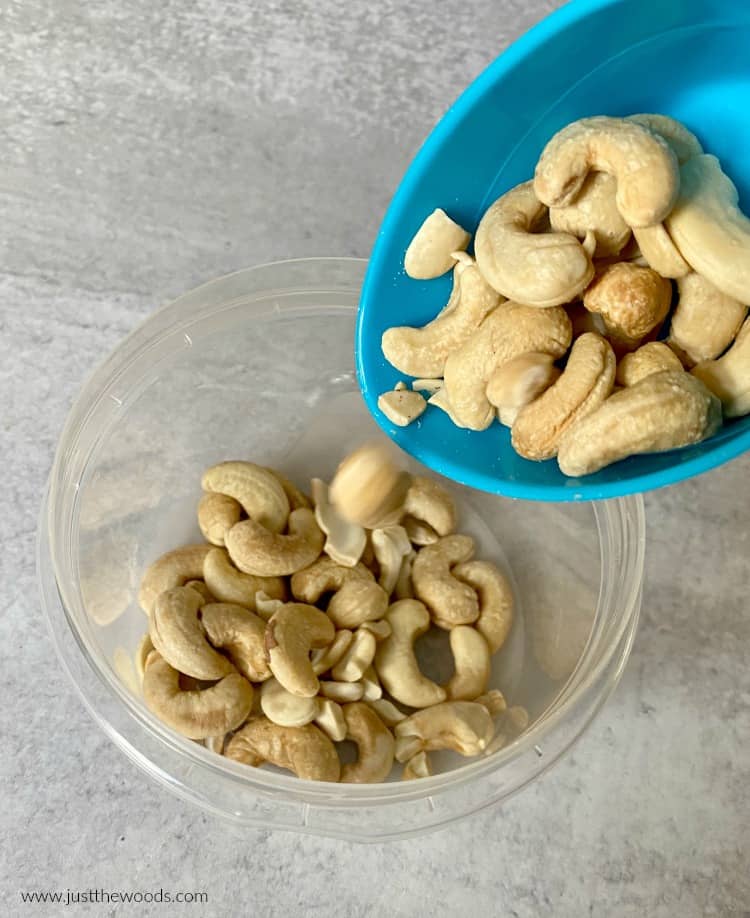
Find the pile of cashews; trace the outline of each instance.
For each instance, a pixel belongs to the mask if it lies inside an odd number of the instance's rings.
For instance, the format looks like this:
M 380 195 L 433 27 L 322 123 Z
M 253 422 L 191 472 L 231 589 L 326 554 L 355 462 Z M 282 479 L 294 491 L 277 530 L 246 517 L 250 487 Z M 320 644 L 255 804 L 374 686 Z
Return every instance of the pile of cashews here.
M 403 427 L 419 418 L 429 405 L 442 409 L 460 428 L 483 431 L 496 420 L 509 428 L 515 452 L 531 461 L 556 458 L 561 471 L 568 476 L 585 476 L 632 455 L 670 450 L 700 442 L 715 433 L 725 419 L 750 414 L 750 219 L 739 210 L 737 190 L 716 157 L 705 153 L 698 139 L 681 123 L 665 115 L 639 114 L 621 118 L 598 116 L 572 122 L 552 137 L 539 158 L 533 179 L 507 191 L 483 214 L 474 238 L 474 256 L 466 252 L 472 236 L 439 208 L 427 217 L 406 251 L 404 265 L 408 276 L 426 280 L 453 271 L 453 288 L 447 305 L 424 327 L 392 327 L 382 335 L 382 350 L 389 363 L 414 379 L 380 395 L 377 405 L 392 423 Z
M 312 500 L 278 471 L 245 461 L 222 462 L 204 472 L 197 519 L 206 543 L 177 547 L 150 564 L 142 578 L 138 602 L 148 617 L 148 629 L 136 650 L 135 665 L 146 706 L 168 726 L 229 759 L 254 766 L 270 764 L 311 780 L 354 783 L 386 781 L 396 761 L 403 764 L 404 780 L 431 775 L 430 751 L 448 748 L 464 756 L 491 754 L 528 726 L 528 713 L 520 706 L 508 706 L 501 692 L 488 689 L 493 655 L 505 644 L 513 622 L 513 594 L 505 575 L 492 563 L 473 559 L 474 541 L 456 532 L 457 516 L 453 499 L 437 481 L 405 472 L 383 444 L 365 444 L 342 461 L 330 486 L 316 478 L 311 483 Z M 444 685 L 422 673 L 413 645 L 432 627 L 448 631 L 455 672 Z M 335 744 L 348 740 L 357 745 L 357 761 L 342 763 Z

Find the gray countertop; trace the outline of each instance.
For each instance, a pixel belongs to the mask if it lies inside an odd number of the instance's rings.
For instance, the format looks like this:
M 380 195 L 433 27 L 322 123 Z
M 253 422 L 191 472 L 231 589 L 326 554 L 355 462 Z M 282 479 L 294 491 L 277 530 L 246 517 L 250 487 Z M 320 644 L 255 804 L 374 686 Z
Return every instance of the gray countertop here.
M 47 915 L 354 916 L 631 916 L 661 918 L 750 915 L 750 668 L 748 456 L 702 478 L 647 497 L 648 547 L 642 622 L 627 672 L 615 694 L 576 749 L 548 774 L 505 805 L 424 838 L 366 847 L 278 832 L 230 830 L 151 783 L 117 751 L 87 716 L 56 659 L 40 613 L 34 567 L 34 540 L 40 497 L 64 417 L 85 375 L 153 308 L 202 281 L 246 265 L 297 255 L 367 255 L 388 200 L 420 140 L 458 92 L 517 35 L 556 4 L 553 0 L 477 0 L 473 3 L 309 0 L 126 0 L 11 1 L 4 4 L 0 122 L 3 133 L 0 333 L 3 465 L 8 473 L 0 525 L 2 668 L 1 912 L 7 915 Z M 20 891 L 90 889 L 137 891 L 159 889 L 207 892 L 209 904 L 173 906 L 45 906 L 21 904 Z

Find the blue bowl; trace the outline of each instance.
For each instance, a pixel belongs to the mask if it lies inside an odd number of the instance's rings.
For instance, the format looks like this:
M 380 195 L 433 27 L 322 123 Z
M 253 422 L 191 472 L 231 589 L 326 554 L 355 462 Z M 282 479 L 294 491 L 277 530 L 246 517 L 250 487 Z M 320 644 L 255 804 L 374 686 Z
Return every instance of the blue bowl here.
M 540 152 L 551 135 L 570 121 L 593 114 L 623 115 L 636 112 L 661 112 L 678 118 L 699 136 L 707 152 L 716 154 L 738 187 L 746 213 L 750 204 L 750 5 L 746 0 L 575 0 L 537 25 L 505 51 L 456 101 L 432 132 L 410 166 L 388 209 L 373 250 L 361 297 L 356 332 L 356 366 L 363 397 L 377 422 L 399 446 L 439 473 L 475 488 L 519 498 L 553 501 L 609 498 L 664 486 L 713 468 L 750 448 L 750 417 L 732 421 L 706 442 L 677 451 L 631 458 L 582 479 L 565 478 L 554 460 L 538 463 L 520 458 L 511 447 L 509 431 L 496 423 L 483 433 L 459 429 L 440 411 L 432 408 L 408 428 L 395 427 L 377 408 L 377 397 L 404 376 L 386 362 L 379 347 L 383 331 L 394 325 L 421 325 L 432 319 L 449 297 L 450 276 L 419 282 L 404 275 L 403 252 L 427 213 L 440 206 L 465 227 L 473 231 L 486 207 L 504 191 L 531 177 Z

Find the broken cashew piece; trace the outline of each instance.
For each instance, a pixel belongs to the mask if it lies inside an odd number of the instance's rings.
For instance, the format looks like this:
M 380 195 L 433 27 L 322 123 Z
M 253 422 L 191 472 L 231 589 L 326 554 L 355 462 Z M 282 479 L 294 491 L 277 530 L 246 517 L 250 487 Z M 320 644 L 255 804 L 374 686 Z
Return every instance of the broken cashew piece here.
M 534 307 L 549 307 L 568 303 L 583 291 L 593 276 L 594 268 L 588 255 L 576 237 L 567 233 L 540 233 L 534 231 L 546 213 L 546 208 L 535 193 L 532 182 L 526 182 L 511 189 L 494 202 L 482 217 L 475 238 L 476 261 L 480 272 L 493 288 L 508 299 Z
M 671 319 L 669 339 L 693 364 L 717 358 L 734 340 L 747 314 L 748 307 L 717 289 L 712 282 L 696 273 L 691 273 L 677 281 L 678 302 Z
M 394 737 L 388 728 L 369 705 L 362 701 L 344 705 L 343 710 L 347 727 L 346 738 L 356 743 L 358 750 L 358 757 L 356 763 L 346 764 L 341 768 L 341 783 L 374 783 L 383 781 L 390 773 L 394 758 Z
M 376 442 L 363 445 L 345 458 L 339 466 L 329 488 L 329 497 L 339 514 L 349 521 L 370 529 L 375 528 L 401 508 L 412 477 L 398 465 L 390 448 L 386 444 Z
M 472 624 L 479 616 L 478 594 L 467 584 L 455 578 L 451 570 L 452 566 L 470 560 L 474 551 L 474 542 L 470 536 L 453 534 L 442 538 L 435 544 L 423 547 L 417 554 L 412 567 L 412 583 L 415 595 L 428 609 L 434 623 L 440 627 L 448 630 L 458 625 Z
M 207 553 L 203 565 L 203 577 L 208 588 L 217 601 L 245 606 L 252 611 L 257 611 L 257 595 L 260 591 L 271 600 L 285 600 L 287 596 L 286 585 L 280 577 L 259 577 L 239 571 L 232 563 L 226 550 L 221 548 L 214 548 Z
M 242 518 L 242 507 L 238 501 L 227 495 L 215 492 L 207 492 L 200 499 L 197 512 L 199 526 L 203 535 L 207 541 L 216 546 L 223 546 L 226 532 Z
M 415 279 L 431 279 L 441 276 L 451 269 L 455 263 L 452 253 L 456 250 L 464 250 L 470 241 L 471 235 L 448 216 L 443 209 L 437 208 L 426 218 L 411 241 L 405 253 L 404 264 L 405 271 L 408 276 Z
M 409 517 L 427 524 L 439 536 L 444 536 L 450 534 L 455 530 L 457 517 L 455 503 L 446 489 L 436 481 L 425 476 L 415 475 L 407 492 L 404 504 L 404 511 Z
M 435 394 L 443 385 L 443 378 L 417 378 L 412 381 L 412 389 L 421 392 L 425 392 L 429 395 Z
M 479 598 L 479 617 L 473 625 L 487 642 L 491 654 L 498 652 L 504 644 L 512 627 L 514 602 L 512 589 L 510 583 L 500 570 L 493 563 L 482 561 L 469 561 L 456 565 L 452 570 L 452 575 L 457 579 L 466 583 L 475 590 Z
M 226 547 L 233 562 L 243 572 L 257 576 L 268 577 L 291 575 L 312 563 L 322 552 L 324 537 L 311 510 L 301 507 L 289 514 L 288 535 L 282 535 L 272 532 L 251 518 L 235 525 L 226 536 Z
M 402 566 L 403 560 L 412 550 L 411 542 L 403 526 L 398 525 L 372 530 L 371 536 L 372 546 L 379 568 L 378 582 L 387 595 L 390 596 L 396 585 Z
M 579 193 L 570 204 L 550 208 L 550 222 L 553 230 L 560 233 L 568 233 L 585 242 L 588 233 L 592 234 L 594 248 L 589 257 L 607 257 L 616 255 L 624 248 L 631 236 L 631 229 L 620 214 L 616 202 L 617 181 L 614 176 L 606 172 L 590 172 L 586 178 Z
M 256 767 L 266 762 L 290 771 L 302 779 L 335 782 L 340 779 L 340 763 L 335 747 L 329 738 L 312 723 L 299 727 L 286 727 L 275 724 L 266 717 L 253 717 L 227 743 L 224 754 L 229 759 Z
M 501 691 L 493 689 L 477 697 L 473 700 L 483 705 L 488 711 L 493 718 L 505 712 L 507 708 L 507 703 Z
M 472 756 L 480 754 L 488 745 L 494 734 L 494 724 L 488 710 L 482 705 L 475 702 L 459 701 L 447 701 L 414 713 L 404 720 L 394 726 L 394 731 L 397 738 L 416 737 L 420 742 L 420 751 L 428 751 L 450 749 L 464 756 Z
M 419 418 L 426 411 L 427 401 L 420 393 L 406 389 L 389 391 L 381 394 L 378 398 L 377 403 L 378 409 L 393 423 L 401 427 L 407 426 Z
M 323 697 L 342 704 L 354 702 L 361 700 L 364 694 L 364 688 L 362 684 L 358 682 L 339 682 L 331 680 L 325 680 L 320 682 L 320 693 Z
M 276 534 L 284 530 L 289 514 L 289 501 L 278 479 L 266 469 L 251 462 L 239 461 L 226 461 L 213 466 L 205 471 L 202 478 L 203 491 L 220 493 L 233 498 L 240 503 L 248 517 Z
M 339 629 L 336 632 L 333 642 L 326 647 L 314 651 L 311 658 L 314 673 L 319 676 L 327 672 L 341 660 L 349 647 L 354 637 L 354 632 L 347 629 Z
M 387 726 L 391 727 L 405 719 L 407 715 L 400 711 L 393 702 L 382 698 L 369 701 L 369 704 Z
M 290 727 L 301 727 L 313 721 L 317 716 L 319 711 L 317 698 L 300 697 L 289 692 L 275 679 L 271 679 L 263 684 L 260 691 L 260 705 L 262 712 L 269 720 L 278 725 Z
M 316 700 L 318 709 L 314 721 L 317 726 L 334 742 L 343 741 L 346 737 L 347 727 L 342 706 L 331 699 L 318 697 Z
M 440 537 L 433 527 L 427 523 L 423 521 L 410 516 L 406 516 L 402 518 L 402 525 L 412 543 L 420 547 L 427 545 L 434 544 Z
M 162 592 L 184 585 L 186 581 L 203 578 L 203 569 L 204 559 L 211 550 L 211 545 L 189 545 L 168 552 L 149 565 L 144 574 L 140 586 L 138 599 L 140 607 L 148 616 L 156 600 Z
M 411 780 L 429 777 L 433 774 L 429 758 L 426 752 L 421 751 L 405 762 L 402 774 L 402 780 Z
M 489 646 L 477 629 L 471 626 L 457 626 L 450 631 L 449 637 L 455 672 L 445 685 L 448 699 L 472 701 L 486 690 L 490 675 L 491 662 Z
M 654 341 L 643 345 L 635 351 L 625 354 L 618 363 L 616 375 L 616 381 L 620 386 L 627 387 L 634 385 L 642 379 L 654 373 L 666 370 L 678 371 L 683 369 L 681 362 L 673 350 L 661 341 Z
M 313 697 L 318 693 L 319 683 L 310 659 L 310 650 L 330 645 L 334 641 L 335 630 L 331 621 L 325 613 L 312 606 L 301 603 L 288 603 L 276 612 L 268 622 L 265 634 L 265 644 L 267 657 L 272 673 L 286 690 L 302 697 Z
M 653 373 L 634 385 L 616 392 L 596 410 L 569 427 L 560 442 L 558 462 L 563 473 L 570 476 L 580 476 L 590 474 L 612 463 L 636 454 L 666 451 L 699 442 L 714 433 L 721 424 L 721 406 L 717 398 L 697 379 L 681 370 Z
M 514 418 L 520 408 L 537 398 L 559 378 L 561 372 L 554 364 L 553 355 L 531 352 L 516 357 L 497 368 L 489 379 L 486 388 L 486 397 L 501 415 L 511 410 Z
M 367 631 L 373 634 L 377 642 L 384 640 L 391 635 L 391 628 L 388 622 L 385 619 L 377 621 L 371 621 L 365 622 L 360 626 L 358 630 Z
M 375 655 L 377 644 L 374 634 L 365 630 L 357 630 L 342 657 L 331 669 L 331 673 L 335 681 L 348 682 L 358 682 L 371 665 Z
M 337 628 L 354 628 L 366 621 L 374 621 L 383 617 L 388 605 L 388 596 L 382 588 L 374 582 L 374 576 L 361 562 L 352 567 L 344 567 L 323 556 L 309 566 L 293 575 L 291 585 L 294 597 L 309 603 L 316 603 L 325 592 L 334 592 L 327 608 L 328 615 Z
M 413 561 L 416 556 L 416 551 L 413 550 L 403 558 L 400 572 L 392 595 L 398 600 L 410 598 L 414 597 L 411 575 Z M 438 539 L 436 535 L 435 541 Z
M 270 619 L 275 612 L 284 605 L 284 601 L 270 596 L 262 590 L 255 593 L 255 607 L 256 614 L 266 622 Z
M 364 528 L 347 520 L 339 514 L 330 502 L 328 485 L 320 479 L 314 478 L 311 483 L 311 487 L 315 508 L 316 521 L 326 537 L 323 550 L 334 562 L 351 568 L 359 561 L 366 546 L 367 536 Z
M 701 381 L 721 400 L 724 416 L 729 418 L 743 416 L 750 413 L 750 319 L 746 319 L 736 338 L 734 343 L 724 355 L 716 360 L 700 363 L 690 372 Z
M 577 420 L 589 414 L 602 404 L 612 391 L 616 367 L 615 357 L 611 347 L 605 339 L 593 333 L 585 333 L 574 342 L 566 367 L 559 379 L 537 399 L 521 409 L 512 427 L 512 444 L 518 454 L 531 460 L 544 460 L 556 455 L 560 441 L 566 430 Z
M 364 672 L 359 680 L 363 688 L 363 700 L 367 702 L 378 700 L 382 697 L 382 686 L 372 663 Z
M 240 673 L 251 682 L 261 682 L 271 677 L 271 672 L 265 657 L 265 636 L 266 622 L 243 606 L 225 603 L 208 603 L 201 608 L 201 622 L 209 641 L 215 647 L 223 650 Z

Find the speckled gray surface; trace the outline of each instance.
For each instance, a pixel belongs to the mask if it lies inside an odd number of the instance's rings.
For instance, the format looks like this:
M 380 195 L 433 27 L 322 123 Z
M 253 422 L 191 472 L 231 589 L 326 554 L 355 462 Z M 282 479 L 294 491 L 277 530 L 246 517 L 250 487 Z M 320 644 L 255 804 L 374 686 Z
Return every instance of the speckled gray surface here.
M 388 198 L 422 137 L 451 100 L 509 41 L 555 4 L 554 0 L 490 0 L 431 2 L 172 0 L 149 2 L 5 0 L 3 11 L 0 122 L 3 134 L 0 333 L 4 490 L 0 532 L 2 675 L 1 913 L 8 915 L 100 915 L 403 916 L 636 916 L 693 918 L 750 914 L 750 638 L 747 486 L 750 458 L 648 498 L 649 540 L 642 624 L 623 683 L 584 739 L 557 768 L 504 806 L 422 839 L 366 847 L 275 832 L 232 832 L 144 779 L 91 723 L 61 670 L 40 616 L 34 569 L 34 534 L 40 495 L 64 416 L 84 376 L 155 306 L 201 281 L 245 265 L 295 254 L 367 255 Z M 178 889 L 207 891 L 209 903 L 191 906 L 33 906 L 20 903 L 20 890 L 93 888 L 116 890 Z

